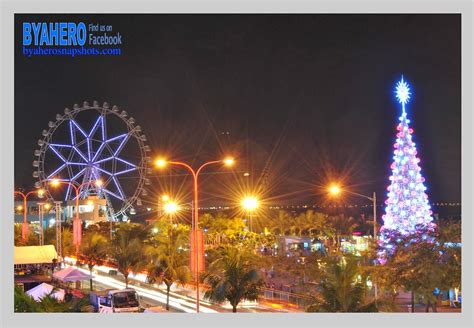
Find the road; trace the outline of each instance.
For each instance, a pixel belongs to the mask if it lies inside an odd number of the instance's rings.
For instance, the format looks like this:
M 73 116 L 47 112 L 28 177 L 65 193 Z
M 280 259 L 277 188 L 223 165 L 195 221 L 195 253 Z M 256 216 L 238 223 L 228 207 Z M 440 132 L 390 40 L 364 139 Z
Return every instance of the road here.
M 142 299 L 148 304 L 155 306 L 165 306 L 166 302 L 166 294 L 159 290 L 153 288 L 140 286 L 135 281 L 131 281 L 128 286 L 135 289 Z M 94 284 L 97 289 L 101 289 L 112 288 L 121 289 L 125 288 L 125 283 L 115 278 L 103 275 L 99 273 L 95 273 L 93 278 Z M 170 295 L 170 302 L 169 300 L 170 308 L 175 312 L 195 313 L 195 303 L 183 297 L 177 297 L 174 295 Z M 200 307 L 200 311 L 204 313 L 217 313 L 217 311 L 202 305 Z M 90 274 L 88 270 L 80 268 L 77 268 L 86 274 Z
M 129 279 L 129 287 L 135 289 L 140 296 L 143 303 L 148 306 L 160 306 L 164 308 L 166 303 L 166 295 L 165 291 L 144 283 L 139 275 Z M 176 289 L 170 292 L 170 312 L 192 313 L 196 312 L 195 298 L 175 292 L 177 291 L 189 294 L 189 290 L 181 289 Z M 107 274 L 110 268 L 104 267 L 98 267 L 93 276 L 95 289 L 104 289 L 111 288 L 122 289 L 126 287 L 121 276 L 116 276 L 112 277 Z M 248 312 L 252 313 L 263 312 L 289 312 L 281 307 L 275 308 L 266 304 L 261 304 L 254 302 L 247 302 L 238 307 L 238 312 Z M 213 304 L 201 299 L 200 306 L 200 312 L 205 313 L 231 312 L 231 305 L 221 305 Z M 90 274 L 88 270 L 81 268 L 77 268 L 86 274 Z

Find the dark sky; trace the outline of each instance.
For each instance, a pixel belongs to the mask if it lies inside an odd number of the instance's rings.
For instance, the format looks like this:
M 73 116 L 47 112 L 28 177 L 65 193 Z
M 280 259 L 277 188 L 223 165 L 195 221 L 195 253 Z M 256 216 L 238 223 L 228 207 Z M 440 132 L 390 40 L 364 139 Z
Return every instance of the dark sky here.
M 272 202 L 299 204 L 318 201 L 319 189 L 332 179 L 341 180 L 354 191 L 367 194 L 377 190 L 381 202 L 385 197 L 399 112 L 393 96 L 394 83 L 403 75 L 412 84 L 414 96 L 408 110 L 415 132 L 414 136 L 431 201 L 461 201 L 461 66 L 460 15 L 120 15 L 40 16 L 16 15 L 15 95 L 15 187 L 32 188 L 33 155 L 42 131 L 65 108 L 84 101 L 106 101 L 126 110 L 141 125 L 155 156 L 164 152 L 174 158 L 200 163 L 232 152 L 238 159 L 237 174 L 207 177 L 208 183 L 203 191 L 204 198 L 219 197 L 237 183 L 256 187 L 266 165 L 268 170 L 265 196 Z M 114 31 L 123 34 L 122 56 L 44 57 L 25 58 L 21 52 L 21 22 L 26 21 L 67 21 L 92 22 L 113 25 Z M 242 182 L 241 173 L 245 170 L 252 174 Z

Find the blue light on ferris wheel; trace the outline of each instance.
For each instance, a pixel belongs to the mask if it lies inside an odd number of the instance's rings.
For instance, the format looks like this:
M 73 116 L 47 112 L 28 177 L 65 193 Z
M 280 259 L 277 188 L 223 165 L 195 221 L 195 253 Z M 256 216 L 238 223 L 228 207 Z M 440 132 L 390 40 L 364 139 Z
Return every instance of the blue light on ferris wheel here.
M 50 180 L 62 171 L 66 169 L 73 172 L 70 168 L 73 167 L 80 170 L 76 173 L 71 175 L 70 179 L 66 180 L 79 185 L 79 178 L 99 180 L 103 176 L 116 191 L 112 191 L 107 188 L 101 188 L 102 191 L 120 200 L 124 201 L 126 197 L 121 185 L 117 177 L 139 169 L 136 165 L 120 157 L 119 156 L 129 138 L 129 134 L 125 133 L 107 139 L 104 120 L 101 115 L 93 125 L 92 129 L 87 132 L 72 118 L 69 123 L 70 144 L 58 144 L 50 143 L 49 148 L 62 163 L 52 172 L 48 175 L 47 179 Z M 99 145 L 97 149 L 93 149 L 92 140 L 97 131 L 101 132 L 100 140 L 94 139 Z M 68 156 L 64 156 L 60 151 L 64 149 L 72 149 L 74 157 Z M 64 200 L 68 200 L 72 189 L 69 183 Z M 85 141 L 87 148 L 85 151 L 79 148 L 77 144 Z M 88 169 L 93 176 L 85 176 Z M 113 166 L 113 172 L 105 168 L 110 166 Z M 83 194 L 82 187 L 78 197 L 82 197 Z M 104 166 L 104 162 L 111 165 Z M 120 170 L 116 165 L 120 165 Z

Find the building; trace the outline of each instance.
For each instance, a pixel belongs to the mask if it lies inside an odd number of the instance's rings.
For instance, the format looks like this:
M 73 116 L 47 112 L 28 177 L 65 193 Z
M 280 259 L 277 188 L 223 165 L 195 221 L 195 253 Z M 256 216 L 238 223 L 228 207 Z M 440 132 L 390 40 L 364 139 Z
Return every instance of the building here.
M 101 199 L 97 196 L 91 196 L 86 199 L 79 201 L 79 215 L 82 220 L 86 222 L 86 225 L 102 221 L 107 221 L 107 207 L 105 199 Z M 49 205 L 44 205 L 43 220 L 45 227 L 52 226 L 54 225 L 56 218 L 56 211 L 54 203 L 43 201 L 27 201 L 27 221 L 31 224 L 39 224 L 39 203 L 47 204 Z M 76 208 L 75 201 L 68 201 L 66 206 L 61 208 L 61 222 L 71 222 L 75 215 Z M 14 223 L 22 223 L 24 219 L 23 208 L 23 201 L 15 201 L 14 218 Z

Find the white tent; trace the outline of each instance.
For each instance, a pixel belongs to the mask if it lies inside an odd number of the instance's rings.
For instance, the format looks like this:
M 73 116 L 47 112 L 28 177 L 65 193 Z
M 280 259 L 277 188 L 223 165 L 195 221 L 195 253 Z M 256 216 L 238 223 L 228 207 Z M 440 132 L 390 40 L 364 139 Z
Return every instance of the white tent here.
M 71 266 L 70 266 L 66 268 L 53 274 L 53 278 L 57 279 L 64 282 L 72 282 L 84 280 L 88 280 L 92 278 L 94 278 L 90 275 L 86 274 L 75 268 Z
M 14 247 L 14 265 L 31 264 L 43 264 L 52 263 L 53 259 L 57 259 L 58 257 L 54 245 L 45 245 L 43 246 L 18 246 Z
M 46 283 L 43 283 L 25 292 L 29 295 L 36 301 L 38 301 L 45 296 L 50 294 L 54 287 L 53 286 Z M 58 300 L 62 301 L 64 300 L 65 292 L 63 289 L 57 289 L 51 296 L 57 299 Z

